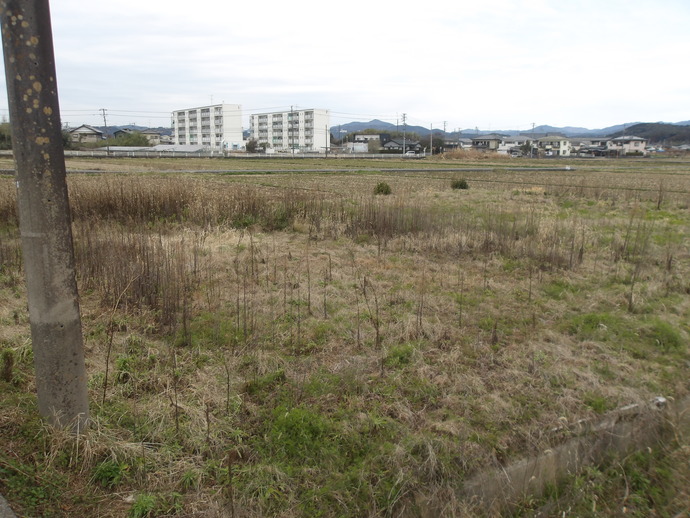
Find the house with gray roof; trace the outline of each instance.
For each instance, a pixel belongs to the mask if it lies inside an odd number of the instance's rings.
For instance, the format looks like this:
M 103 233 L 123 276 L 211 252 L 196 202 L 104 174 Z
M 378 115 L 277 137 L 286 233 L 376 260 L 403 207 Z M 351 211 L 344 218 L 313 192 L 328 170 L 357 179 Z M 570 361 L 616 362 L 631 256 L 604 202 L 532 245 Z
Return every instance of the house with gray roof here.
M 77 143 L 87 143 L 98 142 L 104 138 L 103 132 L 89 125 L 82 125 L 68 131 L 72 142 Z
M 619 156 L 630 155 L 646 155 L 647 139 L 635 136 L 621 136 L 615 138 L 609 139 L 606 143 L 608 150 Z
M 499 147 L 506 137 L 505 135 L 495 134 L 488 134 L 486 135 L 482 135 L 472 138 L 472 147 L 479 150 L 488 151 L 497 151 Z

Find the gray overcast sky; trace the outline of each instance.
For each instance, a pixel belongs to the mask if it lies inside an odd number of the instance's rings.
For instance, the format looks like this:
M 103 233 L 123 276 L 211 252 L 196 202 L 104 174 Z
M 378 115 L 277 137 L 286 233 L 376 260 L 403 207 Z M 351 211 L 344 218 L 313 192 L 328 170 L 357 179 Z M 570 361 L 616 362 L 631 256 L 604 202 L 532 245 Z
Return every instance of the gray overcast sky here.
M 331 125 L 377 118 L 394 123 L 405 112 L 409 124 L 452 129 L 531 129 L 532 123 L 597 128 L 628 122 L 676 122 L 690 119 L 690 69 L 685 61 L 690 47 L 690 0 L 472 0 L 453 0 L 377 2 L 327 2 L 312 0 L 229 1 L 129 0 L 86 2 L 79 0 L 53 0 L 51 7 L 62 120 L 74 127 L 83 123 L 103 125 L 99 110 L 106 107 L 109 125 L 169 126 L 172 110 L 224 102 L 242 105 L 244 114 L 300 107 L 331 110 Z M 8 117 L 5 83 L 0 99 L 0 116 Z

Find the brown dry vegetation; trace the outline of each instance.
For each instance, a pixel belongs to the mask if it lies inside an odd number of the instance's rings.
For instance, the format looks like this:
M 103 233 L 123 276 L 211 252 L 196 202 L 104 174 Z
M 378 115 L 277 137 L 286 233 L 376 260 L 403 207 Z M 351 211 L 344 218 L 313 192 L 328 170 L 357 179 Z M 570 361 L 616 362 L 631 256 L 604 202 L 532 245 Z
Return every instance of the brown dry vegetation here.
M 0 178 L 0 302 L 3 410 L 0 414 L 0 491 L 28 514 L 115 516 L 416 516 L 421 496 L 448 502 L 447 517 L 480 513 L 454 496 L 467 475 L 549 447 L 559 440 L 550 429 L 659 395 L 681 397 L 688 391 L 690 177 L 689 164 L 647 160 L 584 161 L 567 171 L 543 168 L 564 163 L 509 161 L 476 164 L 446 156 L 423 164 L 404 162 L 394 172 L 388 162 L 302 161 L 303 173 L 292 162 L 239 164 L 242 169 L 262 167 L 263 174 L 152 173 L 157 170 L 227 170 L 237 164 L 230 161 L 81 160 L 68 162 L 68 169 L 113 172 L 69 176 L 94 428 L 79 442 L 39 425 L 32 387 L 31 351 L 11 177 Z M 679 508 L 677 492 L 639 500 L 632 509 L 642 515 L 662 505 L 670 512 Z M 373 196 L 374 187 L 383 180 L 393 188 L 391 196 Z M 466 178 L 468 190 L 451 190 L 451 180 Z M 621 509 L 613 495 L 607 512 L 614 517 Z M 575 504 L 569 502 L 555 505 L 555 516 Z M 522 510 L 534 509 L 540 502 L 522 503 Z

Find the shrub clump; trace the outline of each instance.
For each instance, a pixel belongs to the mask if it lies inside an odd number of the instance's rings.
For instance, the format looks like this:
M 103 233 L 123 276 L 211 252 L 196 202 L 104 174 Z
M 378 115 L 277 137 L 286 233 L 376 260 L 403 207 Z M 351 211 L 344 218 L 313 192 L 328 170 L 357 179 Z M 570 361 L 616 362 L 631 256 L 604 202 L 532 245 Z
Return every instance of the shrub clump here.
M 646 333 L 651 342 L 663 351 L 667 352 L 673 350 L 680 350 L 683 345 L 683 339 L 679 331 L 673 326 L 667 322 L 658 319 L 654 319 Z
M 377 195 L 390 195 L 392 192 L 391 188 L 389 184 L 385 182 L 379 182 L 376 186 L 374 190 L 374 194 Z
M 464 190 L 469 189 L 469 185 L 465 179 L 456 179 L 451 182 L 451 188 L 454 189 L 462 189 Z

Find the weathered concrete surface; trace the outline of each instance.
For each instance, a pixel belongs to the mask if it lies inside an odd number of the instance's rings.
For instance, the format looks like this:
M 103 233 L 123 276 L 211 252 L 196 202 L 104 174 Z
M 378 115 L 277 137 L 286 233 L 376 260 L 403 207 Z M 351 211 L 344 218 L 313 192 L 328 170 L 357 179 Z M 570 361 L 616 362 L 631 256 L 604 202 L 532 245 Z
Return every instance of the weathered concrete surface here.
M 35 369 L 39 413 L 52 424 L 79 432 L 87 427 L 89 414 L 87 382 L 71 229 L 71 221 L 59 108 L 49 4 L 48 0 L 0 0 L 0 20 L 12 135 L 12 145 L 16 166 L 17 201 Z
M 557 431 L 572 437 L 538 455 L 522 459 L 508 465 L 480 472 L 466 481 L 458 495 L 459 500 L 478 505 L 491 515 L 499 515 L 517 502 L 529 496 L 541 496 L 547 487 L 555 485 L 569 475 L 579 472 L 586 466 L 600 463 L 611 456 L 621 456 L 629 452 L 656 445 L 668 439 L 688 437 L 690 433 L 690 397 L 679 401 L 668 401 L 661 397 L 646 405 L 631 405 L 612 412 L 597 421 L 584 421 Z M 423 517 L 441 516 L 446 503 L 418 497 L 417 502 Z
M 523 459 L 503 468 L 478 474 L 465 483 L 462 493 L 466 499 L 482 502 L 484 508 L 500 510 L 528 495 L 540 496 L 548 485 L 554 485 L 568 475 L 579 472 L 583 467 L 601 462 L 611 455 L 621 455 L 627 452 L 655 445 L 673 429 L 687 427 L 687 409 L 689 401 L 684 402 L 685 412 L 676 405 L 667 403 L 661 406 L 653 403 L 648 406 L 634 405 L 617 410 L 594 423 L 579 423 L 569 430 L 573 438 L 534 457 Z
M 9 505 L 4 498 L 0 495 L 0 518 L 16 518 L 15 514 L 9 506 Z

